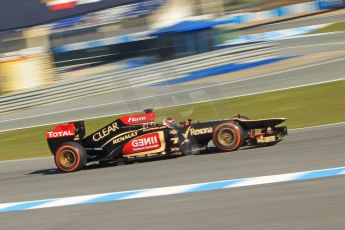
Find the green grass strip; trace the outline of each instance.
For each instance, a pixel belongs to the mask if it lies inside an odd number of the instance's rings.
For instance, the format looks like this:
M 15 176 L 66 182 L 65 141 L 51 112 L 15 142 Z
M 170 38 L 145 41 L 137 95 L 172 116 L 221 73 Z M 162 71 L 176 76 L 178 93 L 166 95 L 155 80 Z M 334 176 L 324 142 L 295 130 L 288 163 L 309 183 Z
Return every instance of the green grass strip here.
M 319 29 L 310 33 L 311 34 L 325 33 L 341 31 L 345 31 L 345 22 L 337 22 L 339 23 L 335 23 L 326 27 Z
M 229 118 L 237 114 L 241 114 L 253 119 L 277 117 L 284 117 L 288 118 L 286 124 L 290 129 L 345 121 L 345 81 L 337 82 L 286 90 L 236 98 L 218 100 L 210 102 L 196 103 L 196 104 L 156 110 L 157 122 L 160 122 L 165 116 L 174 117 L 177 121 L 181 121 L 187 118 L 192 118 L 194 121 L 199 120 L 205 120 Z M 53 126 L 40 127 L 0 133 L 0 160 L 5 160 L 36 157 L 46 156 L 50 156 L 45 137 L 45 131 L 51 129 Z M 108 117 L 96 119 L 86 121 L 86 127 L 88 134 L 113 120 L 117 117 Z

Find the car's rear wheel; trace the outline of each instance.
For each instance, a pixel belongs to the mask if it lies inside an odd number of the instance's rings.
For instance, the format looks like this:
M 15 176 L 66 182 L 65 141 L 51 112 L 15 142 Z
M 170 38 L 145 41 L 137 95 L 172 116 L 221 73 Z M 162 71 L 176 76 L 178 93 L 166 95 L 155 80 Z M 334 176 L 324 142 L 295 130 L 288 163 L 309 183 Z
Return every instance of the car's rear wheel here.
M 64 172 L 73 172 L 81 170 L 85 165 L 88 157 L 85 149 L 83 146 L 77 143 L 73 142 L 69 142 L 60 146 L 57 150 L 54 156 L 54 160 L 56 165 L 58 169 Z
M 234 151 L 238 149 L 243 143 L 244 138 L 244 134 L 243 130 L 240 125 L 233 123 L 225 123 L 218 125 L 215 129 L 213 133 L 213 140 L 214 144 L 218 150 L 229 152 L 227 151 Z

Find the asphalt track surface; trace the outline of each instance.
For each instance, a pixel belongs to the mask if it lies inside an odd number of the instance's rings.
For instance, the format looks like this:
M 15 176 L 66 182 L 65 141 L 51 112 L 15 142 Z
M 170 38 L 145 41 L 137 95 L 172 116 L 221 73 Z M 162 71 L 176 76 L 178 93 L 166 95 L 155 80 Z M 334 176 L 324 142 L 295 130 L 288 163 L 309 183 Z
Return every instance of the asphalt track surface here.
M 345 176 L 296 182 L 287 182 L 226 190 L 138 199 L 98 204 L 65 207 L 0 214 L 0 229 L 59 229 L 63 228 L 78 229 L 216 229 L 342 229 L 345 224 L 344 216 L 345 206 Z M 345 166 L 344 154 L 345 148 L 345 125 L 338 125 L 293 131 L 284 141 L 273 147 L 246 149 L 230 153 L 207 154 L 156 161 L 117 167 L 95 168 L 72 174 L 58 174 L 51 158 L 18 161 L 0 162 L 0 203 L 80 195 L 195 183 L 295 172 Z M 344 60 L 337 61 L 284 73 L 273 74 L 254 81 L 231 83 L 237 95 L 253 91 L 253 82 L 260 91 L 283 86 L 290 87 L 288 83 L 295 82 L 299 85 L 313 82 L 324 81 L 344 77 Z M 90 116 L 99 113 L 117 113 L 116 107 L 105 106 L 100 108 L 63 114 L 57 119 L 73 117 L 80 114 Z M 16 120 L 17 126 L 54 121 L 53 117 L 45 116 L 27 120 L 22 123 Z M 205 93 L 193 93 L 199 98 L 212 99 L 212 91 Z M 45 109 L 41 107 L 24 113 L 31 114 L 44 113 Z M 8 114 L 9 118 L 22 117 L 24 114 Z M 120 96 L 124 99 L 133 94 L 134 90 Z M 56 105 L 50 108 L 68 108 L 69 105 Z M 174 88 L 160 89 L 166 93 Z M 1 130 L 6 129 L 5 123 L 0 124 Z M 345 47 L 338 44 L 336 49 Z M 291 46 L 297 46 L 295 42 Z M 162 100 L 162 104 L 168 103 Z M 328 42 L 326 37 L 323 41 Z M 101 100 L 102 96 L 96 99 Z
M 283 56 L 298 55 L 303 54 L 301 55 L 306 55 L 314 53 L 322 52 L 326 52 L 340 50 L 344 50 L 345 46 L 345 32 L 334 32 L 332 33 L 326 33 L 318 35 L 305 35 L 299 36 L 292 38 L 279 41 L 279 46 L 278 53 Z
M 69 206 L 0 214 L 1 229 L 60 229 L 66 226 L 70 229 L 197 229 L 343 229 L 345 222 L 343 215 L 345 208 L 345 176 L 294 182 L 287 182 L 197 193 L 164 196 L 96 204 Z M 90 169 L 71 174 L 61 174 L 56 171 L 51 158 L 4 162 L 0 162 L 0 203 L 61 197 L 177 185 L 287 173 L 345 166 L 344 147 L 345 124 L 314 128 L 295 130 L 283 141 L 275 146 L 258 148 L 242 149 L 236 152 L 197 155 L 122 166 Z

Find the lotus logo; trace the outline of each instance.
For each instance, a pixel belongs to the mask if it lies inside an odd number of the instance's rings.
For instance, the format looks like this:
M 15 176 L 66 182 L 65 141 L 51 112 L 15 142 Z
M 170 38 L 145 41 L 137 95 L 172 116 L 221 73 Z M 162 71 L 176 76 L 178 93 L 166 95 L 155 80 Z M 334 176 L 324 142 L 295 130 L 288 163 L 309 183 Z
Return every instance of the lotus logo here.
M 43 3 L 47 6 L 49 10 L 53 10 L 53 11 L 69 9 L 76 7 L 78 5 L 92 3 L 98 2 L 103 0 L 42 0 Z

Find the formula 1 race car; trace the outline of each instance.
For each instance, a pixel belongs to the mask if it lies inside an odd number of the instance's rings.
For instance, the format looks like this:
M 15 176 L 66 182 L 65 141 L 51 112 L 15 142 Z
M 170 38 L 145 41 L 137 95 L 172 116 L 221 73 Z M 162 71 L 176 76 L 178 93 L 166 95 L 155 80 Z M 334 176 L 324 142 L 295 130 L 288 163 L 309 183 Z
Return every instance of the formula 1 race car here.
M 73 172 L 82 169 L 86 164 L 91 162 L 108 163 L 122 163 L 160 156 L 175 155 L 192 155 L 196 150 L 205 149 L 212 147 L 219 151 L 227 152 L 236 150 L 242 146 L 249 146 L 272 145 L 278 143 L 287 133 L 287 126 L 275 127 L 279 124 L 285 121 L 285 118 L 253 120 L 248 119 L 239 115 L 230 119 L 199 122 L 193 122 L 190 119 L 177 125 L 173 119 L 165 119 L 162 125 L 153 123 L 155 119 L 155 115 L 152 109 L 144 111 L 146 113 L 121 117 L 95 132 L 85 137 L 85 127 L 83 121 L 57 125 L 52 131 L 47 131 L 46 136 L 50 150 L 54 156 L 56 166 L 63 172 Z

